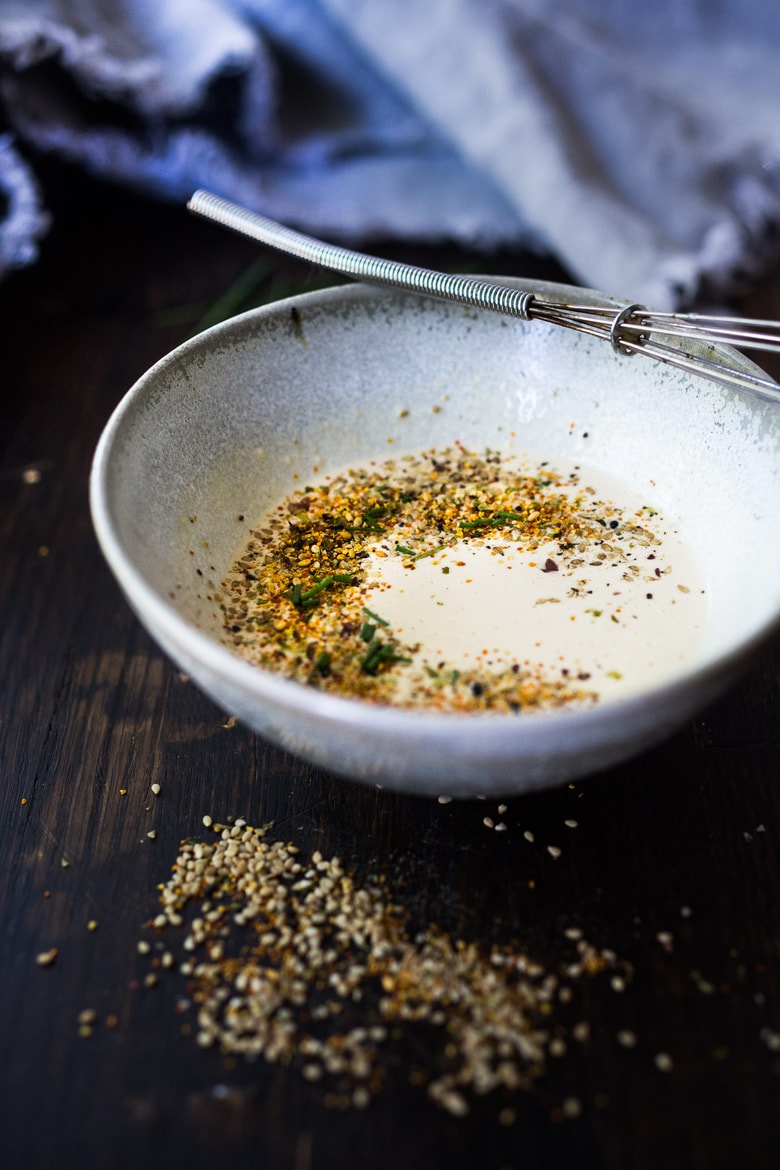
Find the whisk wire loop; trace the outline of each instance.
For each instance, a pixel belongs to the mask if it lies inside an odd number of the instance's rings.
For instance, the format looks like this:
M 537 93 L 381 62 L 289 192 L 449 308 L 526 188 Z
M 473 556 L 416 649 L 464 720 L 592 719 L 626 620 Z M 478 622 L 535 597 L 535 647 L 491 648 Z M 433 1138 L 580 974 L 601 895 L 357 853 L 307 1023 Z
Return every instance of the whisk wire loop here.
M 609 334 L 613 352 L 630 355 L 636 351 L 636 347 L 626 348 L 623 337 L 623 328 L 637 313 L 645 311 L 645 306 L 638 303 L 631 303 L 616 313 L 610 326 Z

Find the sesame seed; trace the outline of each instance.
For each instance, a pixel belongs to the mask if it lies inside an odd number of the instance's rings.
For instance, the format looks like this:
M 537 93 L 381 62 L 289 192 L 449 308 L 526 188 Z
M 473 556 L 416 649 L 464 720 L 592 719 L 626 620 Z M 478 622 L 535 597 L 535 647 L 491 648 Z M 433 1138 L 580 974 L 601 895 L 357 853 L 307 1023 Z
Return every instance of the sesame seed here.
M 760 1033 L 760 1037 L 769 1050 L 775 1052 L 780 1050 L 780 1033 L 770 1028 L 766 1027 L 761 1029 Z
M 664 1052 L 660 1052 L 654 1057 L 654 1062 L 658 1070 L 662 1072 L 670 1072 L 673 1068 L 673 1060 L 671 1056 Z
M 54 963 L 58 955 L 58 949 L 54 947 L 49 950 L 36 955 L 36 962 L 39 967 L 49 967 Z
M 151 785 L 151 792 L 156 796 L 160 795 L 161 789 L 161 785 L 156 782 Z

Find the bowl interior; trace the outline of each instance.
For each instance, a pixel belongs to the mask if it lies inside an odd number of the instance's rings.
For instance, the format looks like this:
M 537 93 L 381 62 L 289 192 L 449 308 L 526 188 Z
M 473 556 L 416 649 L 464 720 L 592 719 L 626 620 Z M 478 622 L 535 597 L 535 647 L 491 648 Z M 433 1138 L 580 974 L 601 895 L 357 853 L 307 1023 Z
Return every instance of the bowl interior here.
M 493 448 L 600 469 L 622 481 L 679 522 L 695 549 L 710 592 L 710 621 L 698 657 L 685 671 L 693 677 L 757 644 L 780 613 L 780 547 L 779 534 L 780 412 L 776 406 L 639 357 L 616 356 L 605 343 L 566 330 L 353 285 L 319 292 L 245 314 L 188 342 L 155 366 L 126 396 L 106 429 L 96 456 L 92 487 L 93 514 L 104 551 L 130 599 L 149 626 L 149 601 L 182 631 L 193 626 L 218 641 L 221 621 L 214 594 L 251 526 L 291 490 L 335 469 L 459 442 L 472 449 Z M 572 289 L 546 285 L 545 296 L 569 299 Z

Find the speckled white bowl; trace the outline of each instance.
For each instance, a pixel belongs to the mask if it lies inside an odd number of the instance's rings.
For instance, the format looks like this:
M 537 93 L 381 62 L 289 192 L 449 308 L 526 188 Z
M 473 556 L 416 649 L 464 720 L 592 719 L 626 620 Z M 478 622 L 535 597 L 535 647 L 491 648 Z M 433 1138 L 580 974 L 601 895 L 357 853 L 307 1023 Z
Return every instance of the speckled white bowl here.
M 222 707 L 283 748 L 344 775 L 401 789 L 458 795 L 520 792 L 582 776 L 626 758 L 672 732 L 727 685 L 780 619 L 780 408 L 643 359 L 620 357 L 601 341 L 536 323 L 525 324 L 466 308 L 352 285 L 302 296 L 242 315 L 195 337 L 159 362 L 130 389 L 110 419 L 96 451 L 91 482 L 92 519 L 104 554 L 138 617 L 174 661 Z M 712 618 L 702 653 L 670 682 L 634 697 L 589 708 L 513 717 L 502 715 L 454 716 L 385 708 L 322 693 L 249 665 L 220 644 L 220 613 L 204 599 L 203 581 L 220 582 L 249 526 L 293 488 L 295 472 L 304 477 L 379 457 L 394 453 L 461 441 L 471 448 L 504 447 L 514 431 L 519 449 L 589 464 L 621 478 L 677 518 L 695 543 L 711 592 Z M 571 300 L 573 289 L 547 284 L 540 292 L 549 299 Z

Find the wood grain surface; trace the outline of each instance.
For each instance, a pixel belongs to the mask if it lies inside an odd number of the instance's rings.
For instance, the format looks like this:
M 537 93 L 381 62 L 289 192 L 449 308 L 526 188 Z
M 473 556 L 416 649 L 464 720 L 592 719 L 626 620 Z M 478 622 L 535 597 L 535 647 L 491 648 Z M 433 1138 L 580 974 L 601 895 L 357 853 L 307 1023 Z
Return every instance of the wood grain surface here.
M 110 412 L 138 375 L 181 340 L 258 256 L 249 245 L 173 208 L 155 205 L 53 170 L 50 176 L 55 225 L 37 265 L 0 285 L 2 418 L 0 488 L 0 855 L 1 1165 L 8 1170 L 51 1167 L 261 1167 L 265 1170 L 308 1170 L 341 1166 L 441 1170 L 562 1167 L 645 1170 L 767 1170 L 780 1164 L 780 644 L 776 637 L 740 684 L 670 741 L 629 764 L 561 789 L 506 802 L 504 834 L 484 827 L 497 802 L 437 803 L 346 782 L 302 763 L 234 724 L 173 667 L 136 622 L 98 552 L 87 510 L 90 457 Z M 577 958 L 571 928 L 619 958 L 624 987 L 608 972 L 575 981 L 570 1002 L 554 1002 L 548 1023 L 566 1042 L 531 1090 L 513 1096 L 514 1125 L 497 1120 L 508 1100 L 476 1099 L 467 1118 L 450 1117 L 409 1080 L 409 1065 L 432 1059 L 424 1039 L 401 1038 L 388 1059 L 385 1087 L 366 1110 L 329 1108 L 323 1086 L 302 1079 L 299 1063 L 235 1062 L 194 1042 L 191 1017 L 175 1009 L 187 981 L 174 969 L 146 987 L 149 962 L 137 949 L 183 837 L 206 836 L 202 816 L 242 817 L 309 851 L 339 856 L 358 880 L 380 872 L 416 927 L 435 923 L 456 938 L 519 948 L 553 971 Z M 322 280 L 306 268 L 273 262 L 258 289 L 260 299 Z M 476 267 L 557 275 L 536 258 L 458 258 Z M 780 279 L 753 294 L 750 309 L 778 313 Z M 79 1036 L 79 1014 L 97 1013 L 91 1036 Z M 433 265 L 444 257 L 417 249 L 405 255 Z M 589 1038 L 572 1040 L 571 1027 L 586 1020 Z M 58 954 L 48 967 L 36 960 L 53 947 Z

